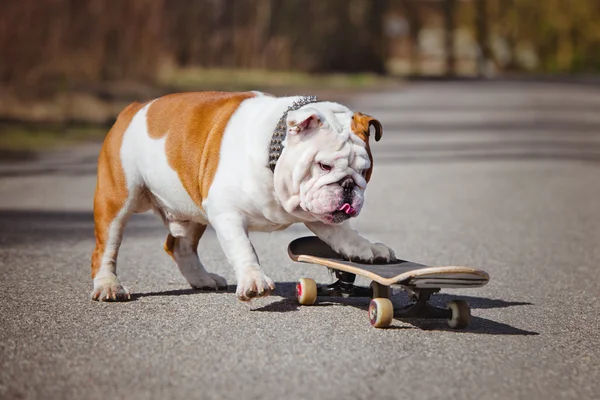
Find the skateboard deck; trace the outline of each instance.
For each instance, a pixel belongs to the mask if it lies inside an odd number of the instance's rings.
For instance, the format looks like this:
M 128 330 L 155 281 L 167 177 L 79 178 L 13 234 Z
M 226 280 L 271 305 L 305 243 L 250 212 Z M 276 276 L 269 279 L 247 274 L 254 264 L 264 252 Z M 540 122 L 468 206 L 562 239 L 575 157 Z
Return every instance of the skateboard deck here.
M 291 242 L 288 247 L 288 253 L 291 259 L 298 262 L 310 263 L 324 266 L 331 269 L 346 272 L 364 277 L 385 286 L 399 286 L 407 288 L 423 289 L 468 288 L 478 287 L 486 285 L 489 280 L 489 276 L 484 270 L 462 266 L 430 266 L 403 260 L 397 260 L 393 262 L 380 264 L 368 264 L 346 260 L 317 237 L 311 236 L 297 239 Z
M 291 259 L 298 262 L 320 265 L 336 272 L 338 280 L 330 285 L 318 287 L 315 281 L 309 278 L 301 278 L 296 286 L 296 298 L 301 305 L 313 305 L 319 296 L 370 297 L 369 318 L 371 325 L 377 328 L 384 328 L 390 326 L 394 317 L 415 318 L 445 318 L 451 328 L 462 329 L 469 325 L 471 316 L 470 308 L 467 302 L 462 300 L 453 300 L 448 303 L 447 308 L 440 308 L 429 304 L 430 296 L 444 288 L 472 288 L 486 285 L 490 279 L 488 273 L 480 269 L 461 266 L 431 266 L 403 260 L 377 264 L 368 264 L 347 260 L 314 235 L 297 239 L 288 244 L 288 253 Z M 395 311 L 390 298 L 391 294 L 390 287 L 398 287 L 409 292 L 409 297 L 414 303 Z M 372 281 L 370 288 L 363 288 L 354 285 L 355 276 L 362 276 Z

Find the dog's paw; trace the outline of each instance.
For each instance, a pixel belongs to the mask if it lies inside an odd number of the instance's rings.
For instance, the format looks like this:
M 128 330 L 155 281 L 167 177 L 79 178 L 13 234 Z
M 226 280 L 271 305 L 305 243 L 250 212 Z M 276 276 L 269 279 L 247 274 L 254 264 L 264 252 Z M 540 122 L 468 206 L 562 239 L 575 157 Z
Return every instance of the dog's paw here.
M 212 290 L 227 289 L 227 283 L 225 278 L 213 273 L 205 273 L 199 276 L 193 278 L 195 279 L 188 281 L 192 288 L 200 290 Z
M 131 299 L 131 295 L 129 290 L 121 285 L 119 281 L 115 275 L 106 275 L 108 276 L 96 277 L 94 280 L 94 288 L 91 295 L 91 299 L 98 301 L 126 301 Z
M 218 290 L 219 289 L 226 289 L 228 285 L 226 279 L 223 277 L 217 274 L 213 273 L 209 273 L 210 277 L 216 282 Z
M 345 246 L 341 249 L 338 252 L 348 259 L 352 261 L 366 263 L 385 263 L 395 261 L 396 259 L 394 251 L 390 248 L 381 243 L 372 243 L 366 240 L 359 243 L 356 243 L 351 246 Z
M 273 281 L 264 274 L 260 269 L 254 268 L 248 268 L 240 279 L 238 279 L 236 294 L 241 301 L 250 301 L 252 298 L 266 296 L 270 295 L 275 288 Z
M 373 261 L 376 263 L 380 262 L 384 263 L 396 261 L 397 260 L 395 254 L 394 250 L 385 245 L 381 243 L 374 243 L 370 246 L 373 253 Z

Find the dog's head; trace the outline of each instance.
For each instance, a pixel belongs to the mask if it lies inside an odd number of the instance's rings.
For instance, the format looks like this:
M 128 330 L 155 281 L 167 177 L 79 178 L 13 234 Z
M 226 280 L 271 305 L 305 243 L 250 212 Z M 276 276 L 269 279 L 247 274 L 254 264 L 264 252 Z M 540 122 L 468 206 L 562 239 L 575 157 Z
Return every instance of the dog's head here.
M 307 220 L 318 220 L 331 225 L 339 224 L 359 214 L 363 205 L 365 189 L 370 178 L 373 166 L 373 158 L 369 147 L 370 131 L 373 126 L 375 140 L 379 141 L 382 135 L 382 127 L 379 121 L 370 116 L 349 109 L 336 103 L 323 102 L 304 106 L 295 111 L 290 111 L 287 116 L 287 133 L 282 153 L 275 169 L 275 184 L 276 194 L 286 210 Z

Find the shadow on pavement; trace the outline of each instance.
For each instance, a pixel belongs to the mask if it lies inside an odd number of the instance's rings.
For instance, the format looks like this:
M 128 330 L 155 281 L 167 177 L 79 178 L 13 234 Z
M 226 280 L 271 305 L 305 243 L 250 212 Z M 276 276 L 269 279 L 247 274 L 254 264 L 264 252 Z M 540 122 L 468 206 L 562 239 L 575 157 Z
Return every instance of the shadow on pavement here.
M 293 311 L 298 311 L 301 307 L 294 296 L 293 298 L 286 297 L 281 300 L 274 302 L 262 307 L 250 310 L 253 312 L 274 312 L 281 313 Z M 333 306 L 333 303 L 317 303 L 311 307 L 324 307 Z
M 70 149 L 55 154 L 49 151 L 36 153 L 32 152 L 0 152 L 0 178 L 9 177 L 44 176 L 50 175 L 55 176 L 95 176 L 97 172 L 97 168 L 98 158 L 97 154 L 87 156 L 78 154 L 77 149 Z
M 564 137 L 566 133 L 574 134 L 575 133 L 586 134 L 592 137 L 597 135 L 598 123 L 594 121 L 589 121 L 583 120 L 576 122 L 565 120 L 555 120 L 540 118 L 539 119 L 530 121 L 514 121 L 506 120 L 498 121 L 462 122 L 424 122 L 408 121 L 404 123 L 395 122 L 391 122 L 384 125 L 384 129 L 389 131 L 404 132 L 418 132 L 425 135 L 430 134 L 436 134 L 450 132 L 475 133 L 484 132 L 492 132 L 503 135 L 508 134 L 512 139 L 516 136 L 531 137 L 533 131 L 536 138 L 560 135 Z
M 447 294 L 440 293 L 434 295 L 432 303 L 440 306 L 447 303 L 453 299 L 457 297 L 468 302 L 472 310 L 473 309 L 487 309 L 504 308 L 514 306 L 533 305 L 532 303 L 526 302 L 512 302 L 499 299 L 491 299 L 478 297 L 459 295 L 455 296 Z
M 539 335 L 539 333 L 525 330 L 502 323 L 476 316 L 472 316 L 470 326 L 465 330 L 455 330 L 447 326 L 446 322 L 441 320 L 407 319 L 394 318 L 422 330 L 434 330 L 494 335 Z M 480 297 L 442 294 L 432 296 L 432 304 L 442 308 L 450 300 L 457 298 L 467 301 L 472 309 L 484 309 L 505 308 L 514 306 L 533 305 L 528 302 L 514 302 Z M 298 311 L 302 306 L 298 304 L 295 295 L 296 282 L 276 282 L 276 295 L 284 298 L 259 308 L 253 309 L 254 312 L 277 312 L 277 313 Z M 330 297 L 328 298 L 320 298 L 316 304 L 308 307 L 321 307 L 332 306 L 337 304 L 355 307 L 368 312 L 369 298 L 346 298 Z M 392 296 L 394 307 L 398 309 L 408 303 L 407 295 L 403 292 Z M 400 327 L 405 330 L 410 327 Z
M 94 239 L 94 221 L 92 212 L 66 211 L 18 210 L 0 210 L 0 245 L 24 245 L 45 242 L 51 242 L 90 239 Z M 125 232 L 125 241 L 128 236 L 159 235 L 166 235 L 166 230 L 155 216 L 147 214 L 138 214 L 133 216 L 127 225 Z
M 0 164 L 8 162 L 13 163 L 27 162 L 32 161 L 38 159 L 38 155 L 35 151 L 21 150 L 0 149 Z
M 221 289 L 217 291 L 208 289 L 179 289 L 163 291 L 152 292 L 142 293 L 131 293 L 131 300 L 136 300 L 140 298 L 147 297 L 162 297 L 191 295 L 195 295 L 203 293 L 222 294 L 231 294 L 236 292 L 236 286 L 230 286 L 225 289 Z
M 393 165 L 413 163 L 433 163 L 472 162 L 519 161 L 570 161 L 600 164 L 600 152 L 596 154 L 589 154 L 549 153 L 538 153 L 532 152 L 508 154 L 510 153 L 497 154 L 481 152 L 468 154 L 460 153 L 434 154 L 424 152 L 420 154 L 417 152 L 411 152 L 406 155 L 390 157 L 382 156 L 377 159 L 380 164 L 385 165 Z
M 472 316 L 470 325 L 466 329 L 458 330 L 450 328 L 444 321 L 438 320 L 398 319 L 405 323 L 409 324 L 418 329 L 426 331 L 445 331 L 459 333 L 484 334 L 489 335 L 510 335 L 533 336 L 539 335 L 538 332 L 529 331 L 514 327 L 510 325 L 475 316 Z
M 539 160 L 588 162 L 596 164 L 600 163 L 600 144 L 594 142 L 599 136 L 592 135 L 589 139 L 581 140 L 541 140 L 529 137 L 509 138 L 503 138 L 495 141 L 471 139 L 452 143 L 442 143 L 433 141 L 410 144 L 390 144 L 383 149 L 377 151 L 377 162 L 390 165 L 409 163 L 443 163 L 473 161 L 479 162 L 500 161 L 532 161 Z M 521 132 L 516 135 L 524 136 Z

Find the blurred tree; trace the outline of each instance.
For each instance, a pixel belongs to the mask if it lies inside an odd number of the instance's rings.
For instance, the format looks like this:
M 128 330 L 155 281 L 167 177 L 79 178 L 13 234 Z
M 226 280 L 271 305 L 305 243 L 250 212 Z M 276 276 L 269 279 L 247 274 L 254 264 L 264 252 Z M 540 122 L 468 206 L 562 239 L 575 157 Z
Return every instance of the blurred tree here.
M 420 46 L 419 37 L 423 24 L 419 4 L 419 0 L 402 0 L 401 4 L 409 24 L 410 50 L 410 67 L 412 75 L 419 75 L 421 70 L 420 61 Z
M 446 75 L 452 76 L 456 74 L 455 63 L 455 34 L 456 22 L 455 18 L 456 0 L 444 0 L 443 5 L 445 41 Z
M 492 60 L 492 54 L 489 40 L 489 16 L 487 8 L 487 0 L 475 0 L 475 17 L 476 35 L 478 47 L 478 73 L 480 76 L 484 76 L 488 74 L 488 67 Z
M 22 0 L 5 4 L 0 19 L 0 81 L 33 85 L 42 80 L 57 82 L 66 80 L 69 84 L 129 78 L 151 79 L 164 61 L 182 66 L 289 69 L 308 71 L 384 72 L 385 52 L 383 21 L 388 0 L 339 0 L 317 1 L 289 0 L 134 0 L 118 2 L 107 0 Z
M 388 0 L 339 0 L 317 1 L 289 0 L 285 2 L 275 1 L 273 12 L 274 17 L 272 34 L 289 38 L 292 50 L 292 68 L 317 72 L 335 71 L 340 72 L 360 72 L 364 71 L 380 73 L 385 72 L 385 40 L 383 32 L 383 21 L 388 5 Z
M 98 80 L 115 79 L 134 76 L 138 79 L 151 79 L 160 56 L 164 51 L 163 43 L 164 33 L 162 22 L 163 0 L 141 0 L 121 2 L 62 0 L 22 0 L 6 3 L 0 17 L 0 82 L 22 85 L 53 88 Z
M 51 92 L 59 87 L 123 79 L 152 80 L 162 65 L 240 68 L 256 68 L 328 72 L 384 72 L 387 55 L 384 22 L 390 0 L 130 0 L 20 0 L 5 2 L 0 15 L 0 84 L 24 85 Z M 473 27 L 483 60 L 493 59 L 504 69 L 570 73 L 600 71 L 600 0 L 474 0 L 468 1 L 444 0 L 440 2 L 428 2 L 427 7 L 443 17 L 445 58 L 447 74 L 455 74 L 456 64 L 454 32 L 460 27 L 455 15 L 457 8 L 475 8 L 467 25 Z M 419 35 L 427 18 L 423 17 L 424 0 L 395 0 L 401 3 L 410 22 L 411 54 L 411 72 L 419 72 Z M 500 41 L 506 45 L 509 55 L 505 57 L 498 50 Z
M 505 68 L 512 70 L 527 69 L 542 72 L 559 73 L 600 71 L 600 23 L 600 1 L 578 0 L 548 0 L 541 2 L 534 0 L 489 0 L 489 11 L 492 23 L 491 30 L 507 43 L 509 51 L 509 60 Z M 537 59 L 537 63 L 533 64 L 526 62 L 528 52 Z

